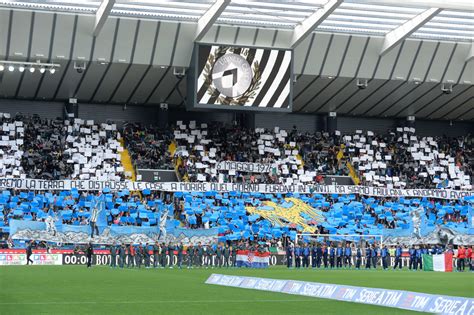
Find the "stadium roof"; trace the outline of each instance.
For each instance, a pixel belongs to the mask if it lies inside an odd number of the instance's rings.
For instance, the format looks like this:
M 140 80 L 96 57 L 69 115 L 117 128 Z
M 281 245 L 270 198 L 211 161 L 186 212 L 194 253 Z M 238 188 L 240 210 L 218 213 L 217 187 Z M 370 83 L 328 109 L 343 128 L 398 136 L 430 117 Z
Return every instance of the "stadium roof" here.
M 313 16 L 326 10 L 328 14 L 322 17 L 317 29 L 322 31 L 383 36 L 410 21 L 416 21 L 415 30 L 410 36 L 414 38 L 456 41 L 472 41 L 474 32 L 474 3 L 470 0 L 452 0 L 448 1 L 438 0 L 327 0 L 217 0 L 106 0 L 102 1 L 84 0 L 2 0 L 0 6 L 13 8 L 95 14 L 101 6 L 107 7 L 105 15 L 127 17 L 144 18 L 185 22 L 196 22 L 216 3 L 222 2 L 222 11 L 216 14 L 215 24 L 241 26 L 267 27 L 274 29 L 294 29 L 310 21 Z M 415 19 L 424 13 L 429 13 L 425 19 Z
M 470 0 L 259 0 L 166 0 L 142 1 L 106 0 L 100 1 L 78 0 L 0 0 L 0 64 L 7 70 L 10 62 L 24 65 L 40 61 L 57 64 L 56 74 L 22 71 L 0 71 L 0 98 L 62 102 L 72 97 L 83 103 L 158 105 L 163 102 L 173 106 L 183 106 L 187 99 L 187 77 L 174 75 L 174 69 L 183 70 L 189 67 L 195 42 L 293 49 L 294 72 L 293 111 L 301 113 L 324 113 L 335 111 L 341 115 L 403 118 L 409 115 L 427 119 L 474 120 L 474 47 L 472 43 L 474 31 L 474 3 Z

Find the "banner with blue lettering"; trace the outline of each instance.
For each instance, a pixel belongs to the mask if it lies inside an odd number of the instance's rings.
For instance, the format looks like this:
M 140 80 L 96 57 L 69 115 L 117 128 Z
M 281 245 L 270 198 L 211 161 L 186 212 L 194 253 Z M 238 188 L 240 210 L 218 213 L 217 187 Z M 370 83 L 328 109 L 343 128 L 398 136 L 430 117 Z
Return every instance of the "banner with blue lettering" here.
M 354 286 L 298 281 L 236 276 L 216 274 L 213 274 L 207 279 L 206 284 L 218 285 L 283 293 L 319 298 L 389 307 L 430 313 L 443 314 L 453 314 L 466 315 L 471 314 L 474 307 L 474 299 L 462 297 L 437 295 L 406 291 L 376 288 L 358 287 Z

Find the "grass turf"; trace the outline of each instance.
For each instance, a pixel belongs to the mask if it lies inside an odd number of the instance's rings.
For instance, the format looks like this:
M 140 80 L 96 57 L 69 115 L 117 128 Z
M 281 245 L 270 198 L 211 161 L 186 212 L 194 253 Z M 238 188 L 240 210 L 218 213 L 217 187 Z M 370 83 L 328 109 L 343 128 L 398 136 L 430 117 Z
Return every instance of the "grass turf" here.
M 331 314 L 395 314 L 416 313 L 398 309 L 277 293 L 210 285 L 204 283 L 211 273 L 216 273 L 309 281 L 360 286 L 386 288 L 456 296 L 474 297 L 474 273 L 437 273 L 433 272 L 342 270 L 288 270 L 282 267 L 274 267 L 264 270 L 240 269 L 198 269 L 188 270 L 168 269 L 164 270 L 144 269 L 112 269 L 99 265 L 89 270 L 84 266 L 12 266 L 0 268 L 0 314 L 174 314 L 312 314 L 316 313 Z

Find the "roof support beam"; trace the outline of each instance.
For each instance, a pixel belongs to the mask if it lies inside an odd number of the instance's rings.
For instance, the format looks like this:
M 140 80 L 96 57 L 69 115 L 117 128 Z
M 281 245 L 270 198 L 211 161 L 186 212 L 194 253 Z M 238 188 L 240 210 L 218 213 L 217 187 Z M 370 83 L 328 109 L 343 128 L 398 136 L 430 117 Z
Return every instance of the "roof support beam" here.
M 466 59 L 465 62 L 470 62 L 468 61 L 474 60 L 474 43 L 471 43 L 471 47 L 469 51 Z
M 382 56 L 386 54 L 398 44 L 409 36 L 416 31 L 440 12 L 443 10 L 439 8 L 431 8 L 419 14 L 410 20 L 407 21 L 403 24 L 386 34 L 383 46 L 380 53 Z
M 205 36 L 208 31 L 219 17 L 220 15 L 230 3 L 232 0 L 216 0 L 214 4 L 200 17 L 197 24 L 197 28 L 196 32 L 195 41 L 199 41 Z
M 291 48 L 294 48 L 300 43 L 313 31 L 343 2 L 343 0 L 330 0 L 321 8 L 320 8 L 294 28 L 291 45 Z
M 116 0 L 102 0 L 102 1 L 96 13 L 94 30 L 93 33 L 94 36 L 98 36 L 110 13 L 114 5 Z
M 380 5 L 397 6 L 417 8 L 430 8 L 434 7 L 449 10 L 453 10 L 467 12 L 474 12 L 474 7 L 471 0 L 466 0 L 412 0 L 408 1 L 392 0 L 364 0 L 363 4 Z

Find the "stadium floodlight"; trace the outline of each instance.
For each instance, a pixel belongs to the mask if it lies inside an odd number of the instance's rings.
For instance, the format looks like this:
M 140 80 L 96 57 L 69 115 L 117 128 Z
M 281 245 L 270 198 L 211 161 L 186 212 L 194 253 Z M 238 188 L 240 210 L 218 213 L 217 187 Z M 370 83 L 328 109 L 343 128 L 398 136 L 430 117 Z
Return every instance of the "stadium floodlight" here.
M 60 64 L 52 63 L 42 63 L 39 59 L 35 62 L 26 62 L 6 60 L 0 60 L 0 65 L 1 69 L 0 71 L 2 71 L 6 68 L 11 72 L 13 72 L 17 66 L 20 72 L 24 72 L 27 68 L 32 73 L 36 71 L 37 67 L 39 69 L 41 73 L 43 73 L 48 69 L 54 69 L 52 68 L 56 69 L 50 73 L 53 73 L 55 72 L 57 68 L 61 67 L 61 65 Z
M 359 89 L 366 89 L 368 86 L 368 80 L 366 79 L 357 79 L 357 83 L 356 84 Z
M 82 73 L 86 70 L 86 63 L 84 62 L 78 62 L 74 61 L 74 66 L 73 66 L 76 71 L 81 74 Z
M 453 90 L 453 85 L 451 84 L 446 83 L 442 83 L 441 88 L 442 92 L 445 94 L 451 94 Z

